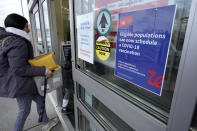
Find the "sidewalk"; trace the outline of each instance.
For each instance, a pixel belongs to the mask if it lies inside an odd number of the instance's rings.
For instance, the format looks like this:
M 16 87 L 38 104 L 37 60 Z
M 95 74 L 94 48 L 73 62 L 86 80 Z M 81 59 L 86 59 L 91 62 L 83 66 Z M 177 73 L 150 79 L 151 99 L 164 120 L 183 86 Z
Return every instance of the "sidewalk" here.
M 0 96 L 0 131 L 12 131 L 15 119 L 16 119 L 18 107 L 15 99 L 1 98 Z M 32 103 L 31 112 L 27 119 L 24 127 L 24 131 L 41 131 L 41 127 L 37 121 L 38 121 L 38 116 L 35 103 L 33 101 Z M 56 113 L 48 97 L 47 96 L 46 103 L 47 114 L 49 118 L 50 119 L 57 117 Z M 52 129 L 51 131 L 64 131 L 62 126 L 60 122 L 59 122 L 57 126 Z

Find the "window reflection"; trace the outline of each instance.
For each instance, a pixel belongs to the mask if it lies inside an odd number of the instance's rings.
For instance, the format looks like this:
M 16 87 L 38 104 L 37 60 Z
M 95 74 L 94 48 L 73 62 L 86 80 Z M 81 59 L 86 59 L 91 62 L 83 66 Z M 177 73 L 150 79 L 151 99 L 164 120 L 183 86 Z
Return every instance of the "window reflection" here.
M 79 116 L 78 114 L 79 122 L 79 131 L 97 131 L 93 124 L 84 116 L 86 115 L 82 115 L 84 114 L 79 110 L 78 111 Z
M 37 40 L 36 46 L 39 53 L 39 54 L 43 54 L 44 52 L 44 47 L 42 39 L 42 37 L 40 25 L 40 20 L 38 11 L 36 12 L 34 17 L 35 17 L 36 26 Z
M 121 131 L 134 131 L 134 129 L 132 128 L 108 108 L 96 98 L 91 94 L 85 90 L 85 88 L 79 85 L 78 92 L 79 99 L 89 107 L 97 118 L 101 120 L 106 127 L 107 128 L 109 128 L 106 130 Z
M 43 11 L 44 18 L 44 22 L 45 26 L 44 24 L 45 29 L 45 33 L 47 45 L 47 51 L 50 52 L 52 51 L 51 44 L 50 28 L 49 23 L 49 17 L 48 12 L 47 1 L 46 0 L 42 3 Z

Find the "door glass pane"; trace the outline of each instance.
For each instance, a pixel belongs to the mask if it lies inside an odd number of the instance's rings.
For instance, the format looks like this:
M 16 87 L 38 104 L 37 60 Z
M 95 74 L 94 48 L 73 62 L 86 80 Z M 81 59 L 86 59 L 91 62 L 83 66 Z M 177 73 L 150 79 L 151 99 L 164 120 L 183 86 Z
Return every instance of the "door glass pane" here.
M 141 108 L 166 123 L 167 121 L 173 95 L 178 71 L 179 64 L 181 56 L 184 39 L 188 21 L 191 4 L 191 0 L 80 0 L 82 1 L 75 0 L 75 16 L 76 26 L 80 19 L 76 19 L 80 17 L 77 17 L 91 12 L 95 12 L 94 21 L 96 21 L 100 10 L 104 9 L 108 9 L 111 15 L 112 19 L 111 25 L 111 29 L 108 34 L 103 34 L 108 40 L 110 44 L 109 57 L 107 60 L 103 60 L 97 56 L 96 51 L 96 41 L 101 35 L 97 30 L 96 22 L 94 22 L 94 40 L 93 44 L 94 48 L 93 65 L 85 60 L 78 57 L 78 46 L 76 46 L 76 51 L 77 67 L 80 69 L 86 71 L 84 72 L 91 75 L 95 80 L 99 81 L 126 99 L 134 103 Z M 173 26 L 172 35 L 169 47 L 168 57 L 165 71 L 165 75 L 162 92 L 161 96 L 157 95 L 138 86 L 137 85 L 122 79 L 114 75 L 116 59 L 116 50 L 117 38 L 119 13 L 131 12 L 140 11 L 147 9 L 155 8 L 160 7 L 167 6 L 169 5 L 176 5 L 176 13 Z M 76 40 L 76 45 L 79 45 L 78 35 L 75 36 Z M 76 35 L 79 31 L 79 28 L 75 27 Z M 146 22 L 145 18 L 142 22 Z M 128 29 L 132 31 L 132 27 Z M 148 47 L 146 50 L 149 51 Z M 132 66 L 127 66 L 130 68 Z
M 43 54 L 44 52 L 44 47 L 42 39 L 41 29 L 40 24 L 40 20 L 38 10 L 34 15 L 36 24 L 36 28 L 37 38 L 36 48 L 39 53 L 39 54 Z
M 45 0 L 42 4 L 43 10 L 44 22 L 45 26 L 44 24 L 45 29 L 45 33 L 47 44 L 47 51 L 50 52 L 52 51 L 51 46 L 51 40 L 50 31 L 49 20 L 48 9 L 47 5 L 47 1 Z
M 104 124 L 106 129 L 107 127 L 107 130 L 120 131 L 134 131 L 134 129 L 132 128 L 109 109 L 101 102 L 81 86 L 79 84 L 78 92 L 78 96 L 81 101 L 90 108 L 90 109 L 94 115 L 95 116 L 102 121 L 103 121 L 103 126 Z
M 78 112 L 79 116 L 78 114 L 79 122 L 79 131 L 97 131 L 93 124 L 92 125 L 91 121 L 88 120 L 85 116 L 85 114 L 84 116 L 80 110 L 78 110 Z

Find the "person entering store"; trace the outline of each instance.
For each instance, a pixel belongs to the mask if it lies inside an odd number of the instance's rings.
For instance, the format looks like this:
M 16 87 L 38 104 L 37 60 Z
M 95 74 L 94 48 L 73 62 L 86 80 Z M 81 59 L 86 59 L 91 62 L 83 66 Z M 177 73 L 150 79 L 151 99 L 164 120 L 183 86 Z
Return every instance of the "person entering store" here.
M 4 22 L 5 28 L 0 27 L 0 97 L 16 98 L 17 103 L 19 109 L 17 117 L 15 122 L 13 131 L 22 131 L 26 120 L 30 112 L 32 100 L 37 104 L 37 110 L 39 114 L 39 110 L 40 112 L 43 97 L 39 95 L 33 77 L 38 76 L 52 77 L 53 73 L 52 71 L 43 67 L 29 66 L 28 60 L 33 58 L 33 47 L 32 47 L 29 35 L 28 22 L 24 17 L 17 14 L 11 14 L 6 17 Z M 56 120 L 51 120 L 49 121 L 45 110 L 44 113 L 42 123 L 43 124 L 42 131 L 49 131 L 52 127 L 56 125 L 58 121 Z
M 72 74 L 72 70 L 71 55 L 71 49 L 70 44 L 69 47 L 68 45 L 66 49 L 65 47 L 63 54 L 64 53 L 65 60 L 64 63 L 63 71 L 63 75 L 65 92 L 62 104 L 62 113 L 64 114 L 68 114 L 72 113 L 73 110 L 72 109 L 68 107 L 69 101 L 70 98 L 74 91 L 74 88 Z

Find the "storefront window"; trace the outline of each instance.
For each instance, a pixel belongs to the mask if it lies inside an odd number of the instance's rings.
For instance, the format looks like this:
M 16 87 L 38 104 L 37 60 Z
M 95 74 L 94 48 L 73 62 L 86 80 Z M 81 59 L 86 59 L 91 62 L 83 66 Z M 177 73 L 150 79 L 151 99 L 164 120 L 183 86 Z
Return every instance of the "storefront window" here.
M 113 90 L 114 91 L 149 113 L 166 123 L 167 121 L 175 86 L 178 69 L 181 56 L 184 39 L 189 16 L 189 13 L 191 5 L 191 0 L 80 0 L 82 1 L 75 0 L 75 15 L 76 47 L 77 67 L 89 74 L 94 78 Z M 137 30 L 132 26 L 128 26 L 125 28 L 120 28 L 134 21 L 133 19 L 135 16 L 130 17 L 128 14 L 136 15 L 139 19 L 137 24 L 144 23 L 145 27 L 138 27 L 138 30 L 142 29 L 142 33 L 148 31 L 143 29 L 151 28 L 153 36 L 150 34 L 140 34 L 138 31 L 138 37 L 149 37 L 146 35 L 150 35 L 150 39 L 147 40 L 153 40 L 152 45 L 156 39 L 156 38 L 169 37 L 169 51 L 167 47 L 151 52 L 151 48 L 147 47 L 143 49 L 144 53 L 149 52 L 145 57 L 139 59 L 151 60 L 146 63 L 139 66 L 142 67 L 144 66 L 149 67 L 151 61 L 163 61 L 164 73 L 161 78 L 149 77 L 149 84 L 151 84 L 158 88 L 162 88 L 161 92 L 157 94 L 138 85 L 144 82 L 144 80 L 137 84 L 131 80 L 129 80 L 129 73 L 122 74 L 123 78 L 114 73 L 118 70 L 116 68 L 117 60 L 117 49 L 121 45 L 117 46 L 120 41 L 120 32 L 128 32 L 132 35 L 131 31 Z M 175 6 L 175 18 L 172 17 L 171 24 L 157 23 L 159 18 L 159 10 L 170 7 L 171 6 Z M 131 61 L 135 64 L 138 64 L 138 58 L 139 54 L 134 52 L 129 52 L 133 55 L 136 54 L 136 58 L 132 60 L 130 59 L 127 61 Z M 135 67 L 131 64 L 124 64 L 126 72 Z M 154 29 L 162 27 L 159 32 L 163 31 L 166 35 L 156 34 Z M 132 45 L 128 47 L 132 48 L 136 50 L 140 50 L 141 46 Z M 172 27 L 172 31 L 167 32 L 164 31 L 163 27 L 170 28 L 170 24 Z M 148 18 L 150 17 L 154 18 L 151 24 L 146 24 Z M 120 59 L 126 59 L 129 55 L 119 55 Z M 162 50 L 168 50 L 165 55 L 162 54 L 158 55 Z M 137 40 L 143 44 L 147 44 L 147 42 L 139 39 Z M 150 9 L 156 11 L 151 14 L 147 12 Z M 105 45 L 101 45 L 99 41 L 104 41 Z M 126 19 L 120 19 L 125 16 L 128 16 Z M 136 74 L 136 78 L 138 78 L 140 73 Z M 151 72 L 154 77 L 156 72 Z M 98 54 L 98 50 L 100 51 L 101 57 Z M 157 82 L 163 80 L 162 84 Z M 85 22 L 85 18 L 90 21 Z M 154 85 L 154 80 L 158 84 Z M 90 26 L 92 22 L 94 26 Z M 104 51 L 105 55 L 101 55 Z M 133 72 L 139 72 L 134 70 L 133 70 Z
M 100 119 L 107 130 L 120 131 L 134 131 L 134 129 L 133 129 L 121 119 L 114 113 L 110 110 L 101 102 L 97 99 L 91 94 L 81 86 L 79 84 L 78 92 L 78 96 L 81 101 L 82 102 L 86 105 L 87 105 L 94 115 L 95 116 L 97 116 L 97 119 Z
M 41 29 L 40 24 L 40 20 L 38 11 L 37 11 L 34 16 L 35 18 L 36 26 L 37 38 L 37 42 L 36 46 L 39 53 L 42 54 L 44 53 L 44 47 L 42 39 Z
M 45 30 L 46 39 L 47 43 L 47 51 L 50 52 L 52 51 L 51 44 L 51 38 L 50 31 L 49 20 L 48 9 L 47 5 L 47 1 L 45 0 L 42 4 L 44 18 Z
M 55 3 L 56 20 L 57 26 L 56 24 L 58 35 L 58 41 L 62 44 L 68 44 L 70 40 L 70 26 L 69 11 L 69 1 L 67 0 L 60 0 L 58 1 L 54 1 Z
M 63 35 L 65 43 L 66 41 L 70 41 L 70 27 L 69 12 L 69 4 L 67 0 L 62 0 L 61 4 L 62 8 L 61 6 L 62 10 L 61 11 L 61 15 L 63 26 L 63 31 L 64 35 Z M 67 42 L 66 44 L 68 44 Z

